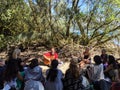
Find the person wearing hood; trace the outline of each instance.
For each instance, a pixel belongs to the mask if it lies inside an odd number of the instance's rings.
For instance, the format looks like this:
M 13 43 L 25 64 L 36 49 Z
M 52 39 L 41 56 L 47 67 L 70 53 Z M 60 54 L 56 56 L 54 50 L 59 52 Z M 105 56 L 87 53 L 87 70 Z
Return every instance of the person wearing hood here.
M 44 90 L 43 84 L 42 83 L 44 80 L 44 78 L 42 74 L 42 70 L 38 65 L 38 59 L 32 59 L 30 62 L 30 64 L 26 70 L 25 71 L 25 79 L 24 77 L 25 81 L 25 86 L 24 90 Z

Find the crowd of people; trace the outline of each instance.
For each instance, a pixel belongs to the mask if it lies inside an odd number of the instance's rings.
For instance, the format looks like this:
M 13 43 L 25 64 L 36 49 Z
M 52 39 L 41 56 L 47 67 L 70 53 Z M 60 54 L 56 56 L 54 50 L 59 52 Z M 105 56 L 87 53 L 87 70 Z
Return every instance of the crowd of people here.
M 119 67 L 119 63 L 116 61 L 114 56 L 113 55 L 109 55 L 107 54 L 105 49 L 102 49 L 102 51 L 101 55 L 95 55 L 93 59 L 94 63 L 95 64 L 91 63 L 91 56 L 88 48 L 87 47 L 83 53 L 83 56 L 78 57 L 76 58 L 72 57 L 70 61 L 69 67 L 63 75 L 63 73 L 59 68 L 58 70 L 58 65 L 62 62 L 58 59 L 58 55 L 55 51 L 55 48 L 51 48 L 50 52 L 44 53 L 43 56 L 44 57 L 43 64 L 49 67 L 48 71 L 47 69 L 45 75 L 43 75 L 42 69 L 40 66 L 38 58 L 32 58 L 26 65 L 26 59 L 25 61 L 21 59 L 20 55 L 21 51 L 20 49 L 16 48 L 12 53 L 7 56 L 9 56 L 7 60 L 4 63 L 4 60 L 0 59 L 0 90 L 120 90 L 120 82 Z

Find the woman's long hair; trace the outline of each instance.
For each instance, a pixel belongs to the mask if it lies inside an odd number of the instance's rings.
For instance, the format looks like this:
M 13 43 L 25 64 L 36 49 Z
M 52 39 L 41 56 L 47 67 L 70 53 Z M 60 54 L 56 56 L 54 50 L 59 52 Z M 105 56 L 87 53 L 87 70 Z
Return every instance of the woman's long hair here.
M 69 66 L 69 70 L 73 77 L 73 78 L 78 79 L 80 76 L 80 71 L 78 63 L 78 60 L 76 59 L 72 59 Z
M 16 78 L 18 73 L 18 67 L 16 62 L 13 61 L 15 60 L 9 60 L 6 66 L 6 68 L 4 74 L 4 81 L 10 81 Z
M 57 68 L 58 64 L 58 60 L 53 60 L 51 63 L 51 67 L 47 76 L 47 80 L 51 80 L 49 81 L 54 82 L 57 76 L 58 72 Z
M 109 55 L 108 65 L 111 65 L 112 64 L 114 68 L 118 68 L 118 66 L 116 62 L 115 57 L 113 55 Z

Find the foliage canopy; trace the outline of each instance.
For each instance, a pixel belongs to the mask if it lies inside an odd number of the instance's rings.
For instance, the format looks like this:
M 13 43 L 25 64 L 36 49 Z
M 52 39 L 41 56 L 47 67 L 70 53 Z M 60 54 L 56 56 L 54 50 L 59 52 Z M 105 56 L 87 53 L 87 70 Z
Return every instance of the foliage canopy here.
M 86 46 L 91 46 L 96 47 L 116 38 L 119 38 L 120 34 L 120 1 L 118 0 L 4 0 L 0 0 L 0 48 L 4 47 L 9 44 L 22 44 L 26 46 L 28 46 L 34 43 L 45 45 L 51 45 L 62 46 L 69 43 L 75 43 Z

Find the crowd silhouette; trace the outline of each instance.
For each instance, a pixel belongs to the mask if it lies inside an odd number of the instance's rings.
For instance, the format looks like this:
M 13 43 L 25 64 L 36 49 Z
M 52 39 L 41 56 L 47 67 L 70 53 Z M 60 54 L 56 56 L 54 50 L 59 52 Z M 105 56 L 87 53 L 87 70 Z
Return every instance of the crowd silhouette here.
M 49 62 L 49 65 L 45 65 L 49 67 L 49 69 L 47 69 L 45 75 L 43 74 L 42 69 L 40 66 L 39 59 L 37 58 L 33 58 L 26 63 L 26 59 L 25 61 L 21 59 L 20 52 L 21 54 L 21 50 L 17 48 L 15 48 L 12 53 L 8 53 L 8 57 L 6 61 L 0 59 L 0 90 L 120 90 L 120 66 L 113 55 L 109 55 L 107 54 L 105 49 L 102 49 L 101 51 L 101 55 L 95 55 L 93 58 L 94 63 L 91 63 L 91 56 L 88 48 L 85 49 L 85 52 L 83 52 L 83 56 L 74 58 L 73 56 L 70 61 L 69 67 L 63 75 L 63 73 L 58 67 L 58 66 L 61 62 L 59 59 L 58 61 L 58 56 L 56 52 L 55 53 L 55 48 L 52 48 L 51 51 L 46 54 L 43 55 L 43 57 L 47 58 Z M 46 56 L 52 56 L 54 57 L 55 54 L 57 57 L 57 58 L 49 58 Z

